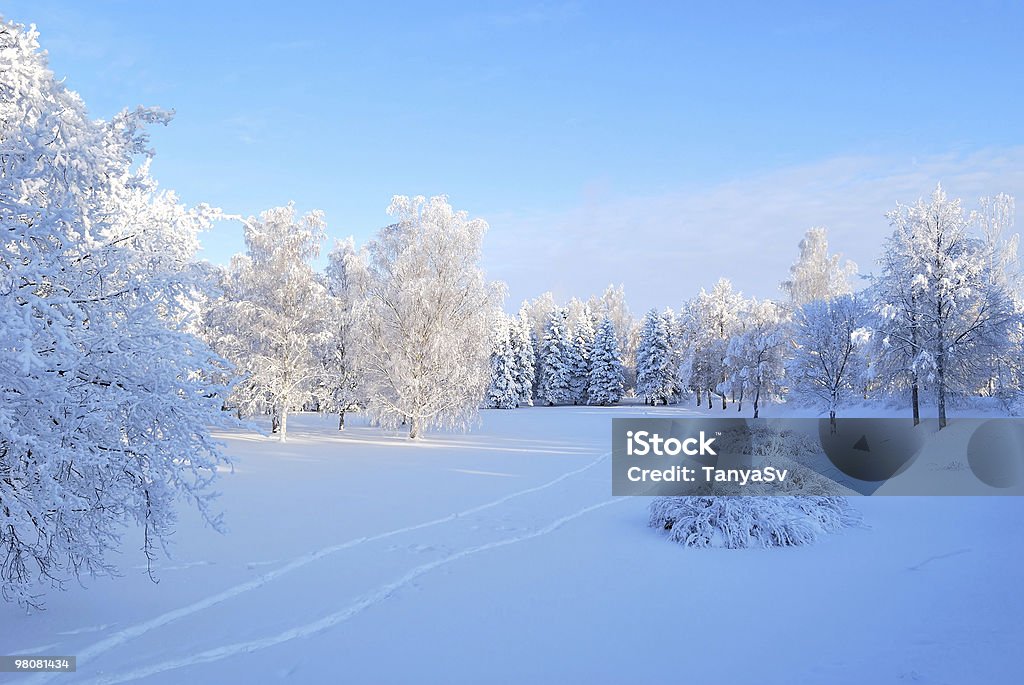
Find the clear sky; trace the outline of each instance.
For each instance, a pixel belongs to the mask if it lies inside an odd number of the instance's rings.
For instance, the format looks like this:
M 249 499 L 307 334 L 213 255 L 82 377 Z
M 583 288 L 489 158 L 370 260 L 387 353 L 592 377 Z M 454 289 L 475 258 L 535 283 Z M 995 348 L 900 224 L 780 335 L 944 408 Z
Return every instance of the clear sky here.
M 634 310 L 677 304 L 726 275 L 748 294 L 774 297 L 806 227 L 828 225 L 833 246 L 870 270 L 887 227 L 884 211 L 928 193 L 938 181 L 973 205 L 979 195 L 1011 192 L 1024 202 L 1024 4 L 1017 2 L 490 3 L 142 2 L 4 1 L 4 18 L 37 24 L 55 72 L 81 93 L 96 117 L 141 103 L 177 110 L 172 126 L 154 133 L 156 177 L 190 203 L 205 201 L 245 215 L 294 199 L 300 209 L 325 209 L 331 236 L 365 239 L 384 223 L 391 194 L 448 194 L 453 205 L 491 222 L 484 255 L 489 276 L 508 282 L 511 306 L 544 290 L 583 297 L 622 281 Z M 205 238 L 205 257 L 220 263 L 242 247 L 240 226 L 225 223 Z

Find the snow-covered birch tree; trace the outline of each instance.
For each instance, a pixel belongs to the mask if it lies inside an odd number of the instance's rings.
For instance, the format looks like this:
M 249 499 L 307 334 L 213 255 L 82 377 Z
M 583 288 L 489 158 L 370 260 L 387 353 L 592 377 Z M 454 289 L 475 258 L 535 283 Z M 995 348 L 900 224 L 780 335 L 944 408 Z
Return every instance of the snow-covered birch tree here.
M 689 374 L 690 386 L 696 391 L 699 404 L 702 392 L 706 396 L 708 409 L 712 407 L 712 396 L 720 396 L 722 409 L 727 408 L 727 395 L 724 388 L 728 379 L 725 361 L 729 342 L 737 328 L 740 314 L 744 307 L 742 294 L 734 291 L 730 281 L 724 278 L 719 280 L 709 293 L 704 290 L 687 305 L 687 324 L 689 341 L 691 370 Z
M 890 348 L 905 362 L 913 354 L 907 369 L 914 382 L 923 374 L 934 389 L 940 429 L 946 425 L 947 404 L 950 396 L 964 396 L 976 392 L 990 374 L 992 360 L 1006 355 L 1011 346 L 1011 335 L 1019 319 L 1012 294 L 1007 285 L 992 277 L 990 270 L 994 257 L 984 239 L 971 233 L 978 215 L 965 213 L 959 200 L 949 200 L 939 185 L 926 203 L 922 198 L 913 206 L 900 205 L 888 215 L 895 229 L 887 244 L 886 265 L 879 288 L 882 320 L 896 324 L 885 327 L 883 335 L 891 342 Z
M 288 414 L 311 398 L 322 364 L 315 351 L 331 336 L 327 323 L 331 316 L 326 285 L 313 269 L 311 261 L 318 256 L 324 233 L 323 214 L 317 210 L 298 217 L 293 204 L 264 211 L 260 216 L 243 220 L 247 252 L 232 259 L 223 287 L 223 296 L 213 304 L 210 319 L 213 326 L 234 332 L 234 340 L 240 349 L 221 350 L 238 367 L 240 378 L 235 398 L 244 413 L 271 412 L 273 430 L 283 442 L 287 439 Z
M 350 237 L 344 241 L 339 241 L 329 254 L 325 272 L 327 295 L 323 302 L 324 311 L 321 317 L 324 327 L 324 335 L 313 336 L 314 354 L 320 366 L 314 382 L 314 393 L 320 410 L 338 413 L 338 430 L 344 430 L 346 413 L 357 410 L 360 406 L 358 379 L 354 363 L 350 339 L 353 334 L 352 312 L 354 293 L 347 269 L 356 253 L 354 240 Z
M 433 427 L 466 428 L 476 416 L 489 381 L 490 329 L 503 294 L 500 284 L 486 282 L 479 264 L 486 222 L 453 209 L 444 195 L 430 198 L 395 196 L 388 210 L 397 222 L 381 230 L 360 254 L 349 259 L 360 294 L 354 309 L 356 360 L 369 411 L 384 427 L 408 426 L 410 438 L 419 438 L 423 431 Z
M 854 295 L 843 295 L 829 300 L 812 300 L 795 311 L 793 322 L 793 338 L 794 348 L 788 368 L 791 396 L 797 401 L 809 401 L 817 403 L 827 411 L 832 422 L 843 404 L 856 396 L 864 369 L 863 349 L 871 332 L 865 327 L 867 311 L 861 299 Z
M 782 282 L 780 288 L 788 295 L 793 306 L 798 307 L 815 300 L 825 300 L 853 292 L 849 281 L 858 271 L 857 265 L 851 261 L 842 262 L 841 255 L 828 253 L 827 230 L 822 227 L 811 227 L 799 245 L 800 253 L 798 259 L 790 268 L 790 278 Z
M 747 305 L 743 318 L 742 332 L 733 336 L 727 350 L 726 366 L 730 369 L 732 381 L 741 386 L 738 411 L 742 410 L 742 396 L 749 394 L 752 400 L 753 418 L 758 418 L 760 406 L 764 400 L 779 397 L 785 374 L 785 357 L 788 340 L 785 315 L 782 308 L 774 302 L 751 300 Z

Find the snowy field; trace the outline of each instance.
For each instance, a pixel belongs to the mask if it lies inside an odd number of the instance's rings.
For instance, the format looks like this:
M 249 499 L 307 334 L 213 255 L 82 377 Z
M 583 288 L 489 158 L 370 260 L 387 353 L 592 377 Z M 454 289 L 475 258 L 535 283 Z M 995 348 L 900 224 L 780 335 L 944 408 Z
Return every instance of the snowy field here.
M 1024 563 L 1024 500 L 1017 498 L 864 498 L 854 500 L 870 528 L 848 530 L 809 547 L 760 550 L 695 550 L 668 543 L 662 532 L 647 528 L 647 498 L 610 498 L 609 417 L 690 414 L 687 409 L 566 407 L 483 412 L 482 427 L 467 435 L 431 434 L 418 444 L 364 425 L 359 416 L 339 435 L 334 416 L 294 415 L 286 444 L 254 434 L 221 434 L 237 467 L 220 481 L 229 530 L 225 536 L 204 528 L 192 511 L 184 512 L 171 560 L 160 560 L 157 585 L 148 580 L 136 537 L 126 540 L 119 579 L 101 579 L 48 596 L 46 612 L 27 615 L 12 604 L 0 604 L 0 653 L 78 655 L 77 674 L 0 675 L 0 682 L 295 683 L 622 683 L 627 682 L 768 683 L 1020 683 L 1019 646 L 1024 638 L 1021 568 Z

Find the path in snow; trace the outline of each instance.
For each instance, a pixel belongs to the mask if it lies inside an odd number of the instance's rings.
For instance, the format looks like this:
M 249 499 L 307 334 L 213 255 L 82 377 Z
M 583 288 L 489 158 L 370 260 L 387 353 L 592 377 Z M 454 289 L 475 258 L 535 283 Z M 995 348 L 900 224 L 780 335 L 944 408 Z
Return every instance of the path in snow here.
M 446 524 L 461 523 L 461 530 L 450 536 L 456 540 L 447 546 L 440 544 L 424 545 L 419 535 L 407 547 L 421 551 L 437 551 L 445 556 L 415 566 L 397 580 L 372 589 L 345 608 L 317 620 L 304 615 L 295 618 L 300 625 L 272 637 L 242 642 L 133 670 L 125 675 L 120 670 L 85 682 L 123 682 L 187 665 L 221 659 L 231 655 L 263 648 L 328 628 L 388 598 L 397 590 L 432 570 L 473 554 L 531 539 L 550 532 L 596 508 L 612 503 L 608 499 L 596 505 L 587 505 L 538 528 L 527 528 L 528 532 L 488 541 L 486 536 L 524 528 L 515 513 L 504 515 L 485 529 L 472 517 L 514 501 L 551 490 L 590 471 L 607 460 L 610 453 L 606 452 L 584 465 L 542 483 L 442 517 L 321 548 L 298 557 L 249 581 L 235 585 L 186 605 L 116 631 L 94 643 L 76 648 L 78 674 L 104 672 L 103 661 L 96 661 L 105 654 L 123 647 L 148 634 L 206 611 L 264 588 L 277 593 L 282 591 L 275 585 L 290 574 L 342 552 L 420 532 Z M 589 495 L 606 495 L 606 479 L 596 479 L 587 490 Z M 22 682 L 45 683 L 61 678 L 62 674 L 40 673 Z M 523 513 L 552 511 L 558 507 L 549 503 L 533 503 L 523 509 Z M 204 633 L 205 621 L 192 620 L 186 633 L 191 637 Z M 463 539 L 479 537 L 482 529 L 485 542 L 466 545 Z M 212 564 L 212 562 L 194 562 L 180 566 L 187 567 Z M 331 574 L 324 578 L 338 583 L 338 576 Z M 212 641 L 223 641 L 223 636 L 211 636 Z M 560 491 L 555 499 L 565 499 L 565 493 Z M 303 582 L 301 591 L 308 592 L 309 586 Z M 384 553 L 375 550 L 370 553 L 378 556 Z M 173 644 L 174 640 L 164 640 L 164 644 Z

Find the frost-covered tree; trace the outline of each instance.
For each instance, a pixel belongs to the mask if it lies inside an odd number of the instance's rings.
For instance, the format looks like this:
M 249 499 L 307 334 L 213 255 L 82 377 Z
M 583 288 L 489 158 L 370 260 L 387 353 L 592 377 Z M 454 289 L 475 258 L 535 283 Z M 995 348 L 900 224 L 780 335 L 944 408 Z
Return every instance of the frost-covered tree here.
M 591 320 L 589 309 L 585 309 L 584 315 L 579 318 L 575 325 L 573 332 L 573 347 L 570 362 L 570 390 L 573 404 L 587 404 L 587 394 L 590 383 L 591 361 L 591 351 L 594 343 L 595 333 Z
M 988 278 L 993 284 L 1006 287 L 1015 295 L 1019 297 L 1022 284 L 1022 277 L 1019 250 L 1019 234 L 1012 233 L 1015 222 L 1015 198 L 1007 194 L 999 194 L 995 196 L 980 198 L 980 208 L 977 217 L 985 247 L 986 266 Z
M 601 322 L 595 335 L 590 356 L 590 371 L 587 395 L 589 403 L 593 405 L 608 405 L 618 403 L 624 392 L 624 378 L 617 332 L 611 318 L 605 317 Z
M 185 209 L 171 193 L 160 191 L 148 174 L 146 124 L 166 123 L 170 116 L 152 109 L 125 110 L 108 121 L 90 119 L 81 98 L 50 73 L 34 28 L 0 22 L 0 304 L 0 595 L 32 606 L 41 603 L 39 584 L 59 587 L 76 575 L 111 572 L 108 553 L 118 548 L 123 528 L 134 522 L 144 529 L 143 553 L 149 561 L 175 528 L 177 499 L 189 500 L 216 527 L 209 487 L 223 458 L 209 431 L 226 420 L 221 408 L 226 395 L 223 361 L 190 332 L 190 302 L 206 288 L 191 264 L 199 233 L 214 215 L 208 208 Z
M 317 211 L 298 217 L 293 204 L 289 204 L 243 220 L 247 254 L 233 256 L 223 287 L 223 297 L 211 307 L 210 320 L 213 327 L 235 332 L 238 348 L 221 350 L 238 368 L 241 376 L 236 389 L 235 399 L 243 413 L 271 412 L 273 429 L 284 442 L 287 438 L 287 420 L 290 411 L 300 407 L 312 397 L 317 380 L 322 377 L 323 359 L 318 353 L 331 341 L 332 313 L 326 285 L 313 269 L 311 261 L 317 257 L 324 234 L 323 214 Z
M 466 428 L 476 416 L 489 382 L 490 328 L 502 296 L 501 285 L 487 282 L 479 265 L 486 221 L 469 218 L 466 212 L 454 210 L 444 195 L 430 198 L 395 196 L 387 212 L 398 220 L 380 231 L 363 252 L 350 258 L 350 276 L 361 294 L 354 307 L 356 359 L 369 413 L 384 427 L 396 428 L 407 423 L 410 438 L 418 438 L 424 430 L 434 427 Z
M 531 340 L 531 345 L 535 353 L 534 360 L 535 365 L 532 389 L 532 397 L 538 401 L 543 401 L 540 395 L 542 383 L 542 359 L 541 348 L 548 322 L 552 314 L 557 309 L 552 292 L 546 292 L 532 300 L 523 302 L 519 312 L 519 318 L 525 325 Z
M 726 365 L 730 370 L 731 380 L 739 385 L 738 411 L 742 409 L 742 402 L 745 394 L 752 396 L 753 418 L 759 417 L 759 409 L 763 400 L 780 396 L 785 374 L 785 357 L 788 340 L 785 314 L 780 306 L 770 301 L 759 301 L 755 299 L 749 302 L 743 316 L 742 330 L 731 338 L 727 351 Z
M 568 312 L 564 309 L 557 309 L 550 314 L 540 346 L 538 357 L 538 363 L 540 368 L 539 377 L 538 400 L 550 406 L 572 402 L 572 389 L 571 384 L 574 347 L 568 331 Z
M 978 216 L 987 263 L 988 287 L 1004 290 L 1012 300 L 1016 316 L 1009 332 L 1009 347 L 1001 351 L 995 350 L 986 366 L 989 370 L 989 376 L 985 383 L 984 393 L 1011 402 L 1018 399 L 1024 386 L 1024 299 L 1024 283 L 1019 252 L 1019 235 L 1014 233 L 1015 201 L 1011 195 L 1000 194 L 993 197 L 981 198 Z
M 350 339 L 354 335 L 352 314 L 354 291 L 347 269 L 356 253 L 354 240 L 350 237 L 344 241 L 339 241 L 329 254 L 325 275 L 327 295 L 322 304 L 324 309 L 321 317 L 324 327 L 324 334 L 312 337 L 313 351 L 319 366 L 314 382 L 313 393 L 320 411 L 338 413 L 338 430 L 345 430 L 345 413 L 358 410 L 361 405 L 357 375 L 352 354 L 353 344 Z
M 666 323 L 666 318 L 659 314 L 656 309 L 651 309 L 645 316 L 642 323 L 637 353 L 636 385 L 637 395 L 644 397 L 646 403 L 653 404 L 661 403 L 667 404 L 675 398 L 675 370 L 672 365 L 673 353 L 671 347 L 670 332 Z
M 727 407 L 727 393 L 728 371 L 725 362 L 729 342 L 738 327 L 739 317 L 745 305 L 741 294 L 733 290 L 731 282 L 724 278 L 719 280 L 710 292 L 703 290 L 687 307 L 687 326 L 689 330 L 690 387 L 695 390 L 699 405 L 702 393 L 706 396 L 708 408 L 712 407 L 712 398 L 715 394 L 721 398 L 722 410 Z
M 589 307 L 598 321 L 609 318 L 613 325 L 616 334 L 626 377 L 635 375 L 636 358 L 636 346 L 638 342 L 637 325 L 631 313 L 625 298 L 624 285 L 617 286 L 609 285 L 600 297 L 592 297 L 589 301 Z
M 526 323 L 529 331 L 533 333 L 536 340 L 542 340 L 552 313 L 558 309 L 552 292 L 545 292 L 532 300 L 522 302 L 519 314 L 520 320 Z
M 511 319 L 509 323 L 509 334 L 513 364 L 513 377 L 517 400 L 517 406 L 533 406 L 533 388 L 536 376 L 535 359 L 535 350 L 531 332 L 527 323 L 519 317 Z
M 831 420 L 835 420 L 839 407 L 857 395 L 864 372 L 865 361 L 863 351 L 870 334 L 867 328 L 867 308 L 861 298 L 855 295 L 844 295 L 828 300 L 812 300 L 795 311 L 792 328 L 794 348 L 788 367 L 791 397 L 798 401 L 816 402 L 827 411 Z
M 485 406 L 490 408 L 511 409 L 519 407 L 520 393 L 517 376 L 517 356 L 512 342 L 511 321 L 503 315 L 495 320 L 494 324 L 492 348 L 490 359 L 490 382 L 485 398 Z
M 780 288 L 788 295 L 793 306 L 798 307 L 815 300 L 825 300 L 852 292 L 849 280 L 857 274 L 857 265 L 851 261 L 843 262 L 840 254 L 829 255 L 828 249 L 827 230 L 822 227 L 811 227 L 806 233 L 799 246 L 800 252 L 798 259 L 790 268 L 790 278 L 782 282 Z
M 959 200 L 949 200 L 939 185 L 927 203 L 922 198 L 913 206 L 900 205 L 888 215 L 895 229 L 887 243 L 883 279 L 879 286 L 882 321 L 894 323 L 885 327 L 883 335 L 903 363 L 913 354 L 906 368 L 914 381 L 923 374 L 934 388 L 940 429 L 945 425 L 948 397 L 972 394 L 988 377 L 992 360 L 1006 355 L 1011 348 L 1011 337 L 1018 315 L 1010 288 L 992 277 L 990 270 L 994 257 L 984 239 L 971 233 L 978 216 L 965 213 Z
M 606 318 L 610 319 L 616 334 L 620 349 L 624 354 L 629 343 L 630 334 L 635 324 L 625 297 L 624 286 L 620 284 L 619 286 L 609 285 L 600 297 L 592 296 L 588 302 L 589 308 L 600 321 Z

